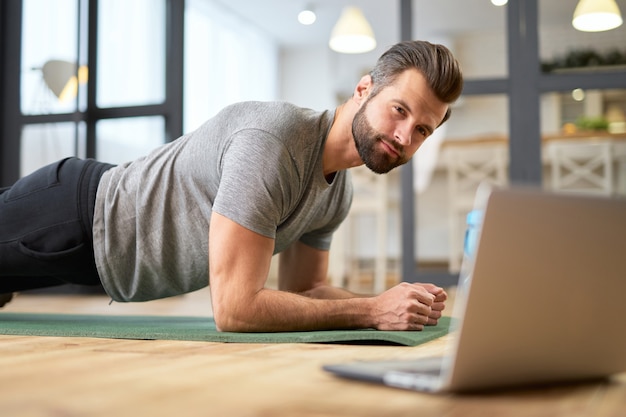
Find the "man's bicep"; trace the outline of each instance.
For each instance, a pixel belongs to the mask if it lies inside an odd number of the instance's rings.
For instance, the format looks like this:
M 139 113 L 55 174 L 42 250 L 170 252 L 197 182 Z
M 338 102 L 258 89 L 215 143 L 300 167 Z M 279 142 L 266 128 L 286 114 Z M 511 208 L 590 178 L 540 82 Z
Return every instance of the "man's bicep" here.
M 274 246 L 274 240 L 256 233 L 213 211 L 211 218 L 209 236 L 209 270 L 210 284 L 214 314 L 217 322 L 218 318 L 237 316 L 238 310 L 245 307 L 255 295 L 259 291 L 264 287 L 268 274 Z
M 293 196 L 298 194 L 298 184 L 294 178 L 296 171 L 284 145 L 271 135 L 254 129 L 246 129 L 235 134 L 230 145 L 222 160 L 219 184 L 213 205 L 213 210 L 234 221 L 244 227 L 271 238 L 275 238 L 276 228 L 293 209 Z

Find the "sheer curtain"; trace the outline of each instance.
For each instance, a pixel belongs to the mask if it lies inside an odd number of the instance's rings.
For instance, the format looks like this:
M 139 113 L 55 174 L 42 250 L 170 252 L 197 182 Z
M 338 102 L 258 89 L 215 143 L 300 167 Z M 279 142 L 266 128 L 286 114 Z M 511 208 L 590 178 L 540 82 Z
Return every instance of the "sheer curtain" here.
M 278 98 L 278 87 L 279 49 L 277 42 L 249 21 L 243 19 L 227 8 L 209 0 L 189 0 L 186 6 L 185 37 L 184 120 L 184 131 L 188 132 L 196 128 L 228 104 L 249 100 L 270 101 Z
M 25 0 L 22 4 L 22 26 L 21 65 L 22 70 L 20 83 L 21 97 L 21 112 L 25 115 L 34 115 L 68 113 L 76 110 L 76 100 L 60 101 L 46 84 L 43 75 L 43 65 L 50 60 L 77 61 L 77 24 L 78 9 L 76 0 L 60 0 L 53 2 L 45 0 Z M 75 124 L 70 122 L 32 124 L 24 126 L 20 139 L 20 175 L 23 176 L 48 163 L 69 155 L 80 154 L 83 150 L 75 140 Z

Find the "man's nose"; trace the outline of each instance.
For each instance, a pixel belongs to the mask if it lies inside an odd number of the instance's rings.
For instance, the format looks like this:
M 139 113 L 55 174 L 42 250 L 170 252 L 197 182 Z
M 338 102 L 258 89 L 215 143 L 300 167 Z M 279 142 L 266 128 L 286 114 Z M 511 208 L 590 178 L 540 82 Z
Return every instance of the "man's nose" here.
M 401 145 L 406 146 L 410 145 L 412 136 L 413 128 L 409 123 L 401 123 L 396 127 L 395 134 L 395 138 Z

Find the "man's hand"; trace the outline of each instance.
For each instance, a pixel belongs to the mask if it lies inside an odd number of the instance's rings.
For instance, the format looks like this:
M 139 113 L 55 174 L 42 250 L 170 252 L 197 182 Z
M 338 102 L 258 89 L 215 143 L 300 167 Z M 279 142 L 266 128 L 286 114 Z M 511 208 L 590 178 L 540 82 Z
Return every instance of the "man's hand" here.
M 446 292 L 441 288 L 431 284 L 410 283 L 402 283 L 374 297 L 375 303 L 372 312 L 375 328 L 382 330 L 422 330 L 425 325 L 436 325 L 442 314 L 447 296 Z

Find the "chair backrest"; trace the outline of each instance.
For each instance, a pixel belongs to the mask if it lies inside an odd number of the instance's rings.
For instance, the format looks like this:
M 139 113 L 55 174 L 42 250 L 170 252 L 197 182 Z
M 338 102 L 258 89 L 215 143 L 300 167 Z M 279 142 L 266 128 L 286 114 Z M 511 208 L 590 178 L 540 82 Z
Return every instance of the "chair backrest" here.
M 472 144 L 456 144 L 450 143 L 446 144 L 445 151 L 448 176 L 448 202 L 449 206 L 448 223 L 449 234 L 448 251 L 448 268 L 451 273 L 459 272 L 463 255 L 463 241 L 465 233 L 465 218 L 468 212 L 473 208 L 476 191 L 481 184 L 485 183 L 493 185 L 504 186 L 508 181 L 508 144 L 502 141 L 488 143 Z
M 351 212 L 381 210 L 387 206 L 388 202 L 389 187 L 388 182 L 388 175 L 382 175 L 376 174 L 363 165 L 350 169 L 351 178 L 353 186 L 353 202 L 351 208 Z
M 508 149 L 506 143 L 495 143 L 491 144 L 461 145 L 451 145 L 446 148 L 447 156 L 448 182 L 449 195 L 453 201 L 463 195 L 473 197 L 479 185 L 484 182 L 496 185 L 506 185 L 508 178 L 507 170 L 508 160 Z
M 554 191 L 575 192 L 607 195 L 611 195 L 613 191 L 613 166 L 612 143 L 608 140 L 597 140 L 579 141 L 556 141 L 548 145 L 548 153 L 551 165 L 551 186 Z
M 345 262 L 348 287 L 352 287 L 353 283 L 360 281 L 360 276 L 365 272 L 359 261 L 370 258 L 359 250 L 363 240 L 363 232 L 367 236 L 366 241 L 372 243 L 375 249 L 373 257 L 373 275 L 372 288 L 366 292 L 380 293 L 386 289 L 388 247 L 387 246 L 387 226 L 389 207 L 389 196 L 388 175 L 375 174 L 364 165 L 350 169 L 351 177 L 354 191 L 352 205 L 345 225 L 346 243 L 343 254 Z M 369 220 L 366 228 L 359 227 L 359 216 Z M 362 292 L 361 289 L 353 288 L 358 292 Z M 375 236 L 372 240 L 372 232 L 375 232 Z

